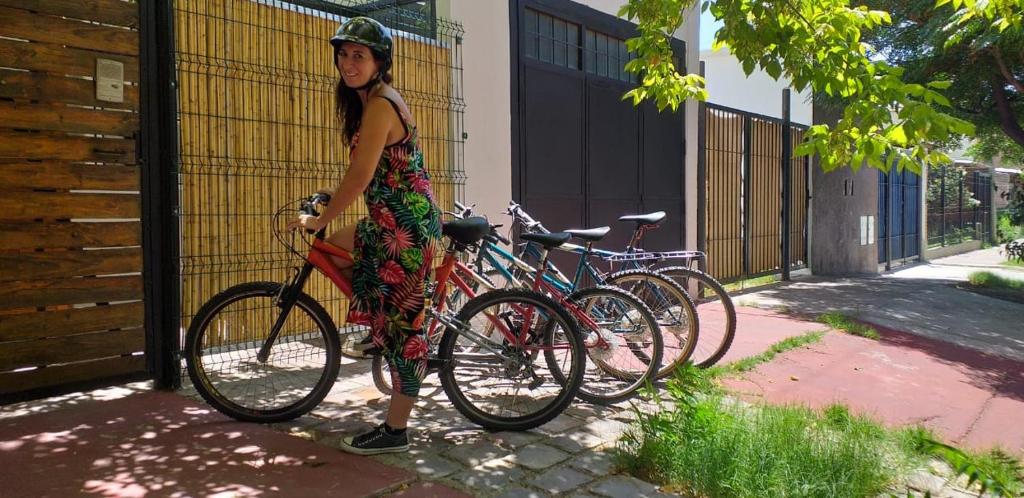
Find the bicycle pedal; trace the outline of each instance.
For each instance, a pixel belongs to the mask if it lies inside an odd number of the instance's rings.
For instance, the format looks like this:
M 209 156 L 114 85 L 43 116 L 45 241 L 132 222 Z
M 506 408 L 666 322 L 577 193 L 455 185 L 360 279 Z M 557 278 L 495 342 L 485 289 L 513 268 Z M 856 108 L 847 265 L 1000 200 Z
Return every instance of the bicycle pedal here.
M 541 377 L 536 377 L 533 381 L 532 380 L 528 386 L 530 390 L 538 389 L 537 388 L 544 384 L 545 380 L 545 378 Z

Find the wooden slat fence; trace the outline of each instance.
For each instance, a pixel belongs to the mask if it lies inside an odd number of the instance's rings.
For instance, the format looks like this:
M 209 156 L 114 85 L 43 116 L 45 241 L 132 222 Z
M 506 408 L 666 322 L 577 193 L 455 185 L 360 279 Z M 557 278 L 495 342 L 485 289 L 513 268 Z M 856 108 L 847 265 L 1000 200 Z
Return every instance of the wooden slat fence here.
M 139 53 L 138 4 L 129 0 L 0 0 L 0 285 L 0 397 L 43 388 L 139 373 L 145 369 L 141 271 L 140 176 L 136 161 L 136 137 L 139 127 Z M 97 99 L 97 59 L 113 60 L 124 64 L 123 102 L 110 102 Z
M 700 119 L 704 119 L 704 142 L 701 146 L 705 179 L 704 191 L 705 215 L 704 220 L 708 271 L 721 281 L 733 281 L 781 271 L 782 259 L 782 138 L 783 121 L 777 119 L 707 103 Z M 807 157 L 793 157 L 791 161 L 790 238 L 790 268 L 804 267 L 807 259 L 808 186 L 809 164 Z M 793 149 L 802 141 L 807 127 L 791 124 L 791 138 Z

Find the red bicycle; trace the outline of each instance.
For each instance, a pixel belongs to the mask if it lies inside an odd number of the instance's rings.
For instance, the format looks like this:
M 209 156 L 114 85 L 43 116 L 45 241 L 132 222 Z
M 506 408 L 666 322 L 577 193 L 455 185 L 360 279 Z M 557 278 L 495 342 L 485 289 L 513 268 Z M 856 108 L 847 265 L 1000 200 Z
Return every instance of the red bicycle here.
M 325 398 L 336 381 L 340 365 L 340 340 L 337 326 L 321 304 L 302 290 L 315 268 L 350 298 L 352 285 L 329 256 L 352 260 L 351 254 L 324 241 L 325 229 L 313 233 L 305 255 L 283 236 L 278 219 L 295 204 L 290 202 L 274 215 L 275 237 L 305 262 L 286 283 L 263 281 L 240 284 L 224 290 L 205 303 L 191 322 L 185 339 L 184 354 L 190 379 L 201 396 L 217 410 L 238 420 L 267 423 L 292 419 L 311 411 Z M 449 282 L 468 295 L 473 289 L 452 270 L 459 265 L 457 255 L 482 239 L 491 228 L 483 217 L 447 222 L 442 227 L 448 243 L 426 311 L 433 334 L 443 327 L 443 333 L 427 364 L 438 373 L 442 387 L 455 408 L 474 423 L 491 430 L 527 430 L 541 425 L 560 414 L 575 396 L 583 377 L 585 357 L 584 343 L 575 319 L 558 303 L 539 293 L 526 290 L 504 290 L 488 292 L 472 298 L 455 314 L 445 306 Z M 324 193 L 298 201 L 300 212 L 317 216 L 316 208 L 330 200 Z

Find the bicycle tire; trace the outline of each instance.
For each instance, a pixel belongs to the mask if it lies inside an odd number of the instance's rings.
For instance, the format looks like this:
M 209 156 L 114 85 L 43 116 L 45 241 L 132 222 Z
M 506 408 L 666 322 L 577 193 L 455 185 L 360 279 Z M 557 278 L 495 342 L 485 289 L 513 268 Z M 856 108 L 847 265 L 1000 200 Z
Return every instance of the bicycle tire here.
M 252 353 L 253 347 L 261 343 L 260 339 L 246 337 L 237 349 L 221 345 L 207 349 L 203 342 L 215 321 L 223 311 L 226 316 L 218 324 L 211 340 L 223 343 L 225 335 L 231 335 L 230 314 L 263 309 L 268 306 L 257 307 L 225 312 L 230 305 L 249 299 L 259 299 L 276 308 L 276 300 L 282 284 L 275 282 L 250 282 L 228 288 L 207 301 L 199 310 L 190 324 L 185 340 L 185 359 L 189 377 L 200 396 L 215 409 L 237 420 L 249 422 L 268 423 L 290 420 L 309 412 L 324 399 L 337 379 L 340 363 L 340 348 L 337 330 L 332 319 L 319 303 L 307 294 L 301 292 L 288 317 L 300 311 L 306 314 L 316 328 L 316 335 L 304 335 L 296 343 L 306 346 L 317 346 L 317 335 L 322 342 L 323 360 L 312 365 L 323 369 L 316 376 L 316 381 L 308 391 L 296 400 L 280 406 L 248 406 L 232 399 L 211 375 L 205 353 L 210 353 L 209 360 L 228 354 L 229 364 L 237 358 L 229 355 L 236 353 L 238 357 Z M 226 377 L 225 385 L 241 382 L 237 373 Z M 298 358 L 290 350 L 282 359 L 289 360 Z M 254 404 L 268 401 L 251 395 Z M 296 376 L 294 372 L 281 374 L 285 379 Z M 278 341 L 283 337 L 295 339 L 296 335 L 281 335 Z M 238 326 L 238 330 L 246 331 L 245 326 Z M 280 347 L 273 351 L 282 351 Z M 268 372 L 270 367 L 263 367 Z
M 606 361 L 599 358 L 596 344 L 587 347 L 587 356 L 597 367 L 596 373 L 585 372 L 585 381 L 580 387 L 576 398 L 589 403 L 603 405 L 615 404 L 630 398 L 641 387 L 654 377 L 660 369 L 661 360 L 663 353 L 663 338 L 657 321 L 648 306 L 635 296 L 619 288 L 608 286 L 598 286 L 582 289 L 570 294 L 567 298 L 583 308 L 587 304 L 583 300 L 603 295 L 612 296 L 628 304 L 645 323 L 650 335 L 649 339 L 651 352 L 646 358 L 642 358 L 633 347 L 628 348 L 638 360 L 646 366 L 640 375 L 629 373 L 612 366 Z M 604 392 L 597 390 L 602 382 L 606 383 L 613 381 L 608 377 L 625 382 L 633 382 L 617 389 Z M 590 336 L 599 332 L 587 329 L 582 320 L 577 319 L 586 341 L 591 341 Z M 548 366 L 557 377 L 560 372 L 552 364 Z M 545 335 L 552 333 L 550 329 L 545 331 Z M 586 313 L 588 309 L 580 310 Z
M 569 348 L 569 357 L 573 364 L 568 370 L 570 375 L 564 377 L 564 382 L 555 383 L 558 389 L 552 399 L 537 410 L 517 416 L 501 416 L 487 412 L 468 399 L 466 394 L 469 390 L 463 388 L 459 379 L 469 382 L 468 375 L 460 371 L 459 361 L 454 351 L 459 339 L 460 332 L 450 327 L 445 330 L 438 351 L 442 366 L 439 372 L 439 378 L 445 393 L 456 409 L 471 421 L 489 430 L 500 431 L 522 431 L 539 427 L 562 413 L 575 397 L 583 378 L 584 346 L 576 320 L 565 309 L 552 299 L 539 293 L 520 289 L 506 289 L 488 292 L 469 301 L 460 311 L 455 320 L 462 324 L 469 324 L 477 313 L 508 303 L 523 303 L 540 308 L 546 315 L 550 323 L 558 323 L 566 333 L 565 339 Z
M 696 352 L 694 353 L 695 365 L 702 368 L 707 368 L 716 364 L 727 353 L 733 342 L 736 331 L 737 316 L 734 304 L 728 293 L 716 279 L 707 273 L 684 266 L 672 266 L 653 270 L 677 282 L 686 290 L 689 286 L 689 282 L 691 278 L 711 291 L 715 295 L 708 298 L 702 296 L 702 290 L 698 289 L 697 295 L 691 294 L 703 329 L 700 336 L 704 343 L 711 343 L 706 347 L 702 346 L 699 339 Z M 717 300 L 721 302 L 725 315 L 724 326 L 711 329 L 711 324 L 719 322 L 708 318 L 712 307 L 705 307 L 705 318 L 700 318 L 703 306 L 711 303 Z
M 661 368 L 654 379 L 662 379 L 672 374 L 675 369 L 691 359 L 699 343 L 700 329 L 699 319 L 694 302 L 687 291 L 673 280 L 654 271 L 642 269 L 630 269 L 614 273 L 605 279 L 605 284 L 623 288 L 640 298 L 650 308 L 659 324 L 665 345 Z M 636 288 L 636 283 L 642 280 L 647 285 L 657 286 L 656 293 L 645 287 L 640 289 Z M 670 310 L 677 302 L 680 308 L 678 317 Z M 666 334 L 674 335 L 675 339 L 665 338 Z

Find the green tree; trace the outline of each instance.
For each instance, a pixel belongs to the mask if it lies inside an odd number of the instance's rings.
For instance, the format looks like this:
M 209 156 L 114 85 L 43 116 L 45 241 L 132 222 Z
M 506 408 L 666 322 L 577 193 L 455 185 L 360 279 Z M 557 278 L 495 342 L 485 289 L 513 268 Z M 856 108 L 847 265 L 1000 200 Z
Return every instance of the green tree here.
M 850 5 L 849 0 L 705 0 L 700 4 L 724 24 L 715 34 L 715 45 L 727 45 L 748 74 L 758 67 L 774 78 L 788 77 L 798 91 L 809 87 L 816 93 L 841 98 L 846 104 L 841 117 L 835 125 L 815 125 L 806 133 L 806 141 L 795 150 L 799 154 L 818 154 L 823 168 L 829 170 L 850 165 L 856 169 L 862 162 L 886 171 L 891 163 L 916 171 L 922 166 L 948 163 L 948 157 L 931 146 L 974 131 L 974 125 L 949 113 L 953 103 L 942 93 L 953 83 L 939 78 L 921 83 L 904 80 L 904 69 L 883 61 L 863 39 L 864 34 L 893 23 L 890 15 L 885 11 Z M 650 98 L 662 109 L 675 109 L 688 98 L 707 99 L 703 79 L 696 75 L 680 75 L 674 67 L 667 38 L 682 24 L 684 12 L 698 0 L 628 0 L 618 14 L 638 23 L 638 36 L 627 41 L 628 46 L 638 57 L 626 65 L 629 71 L 642 74 L 640 85 L 625 96 L 637 103 Z M 938 0 L 935 10 L 944 10 L 952 37 L 973 22 L 983 23 L 991 36 L 1013 36 L 1021 31 L 1024 0 Z
M 952 84 L 945 94 L 952 103 L 951 114 L 971 122 L 976 126 L 978 144 L 970 151 L 976 158 L 987 159 L 1001 152 L 1009 161 L 1024 156 L 1024 128 L 1020 125 L 1024 115 L 1024 31 L 1014 29 L 1002 31 L 983 18 L 974 17 L 963 22 L 950 23 L 948 9 L 936 9 L 932 0 L 860 0 L 870 8 L 889 11 L 894 22 L 866 33 L 864 38 L 888 63 L 905 68 L 904 80 L 921 84 L 935 78 L 949 80 Z

